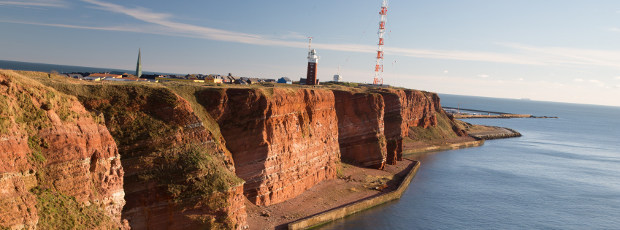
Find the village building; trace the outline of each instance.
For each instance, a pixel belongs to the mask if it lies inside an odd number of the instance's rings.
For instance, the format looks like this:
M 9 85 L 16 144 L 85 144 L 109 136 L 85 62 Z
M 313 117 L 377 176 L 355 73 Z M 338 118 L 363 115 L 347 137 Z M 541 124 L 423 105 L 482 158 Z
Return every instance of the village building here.
M 81 78 L 84 80 L 95 81 L 101 81 L 102 79 L 103 78 L 99 77 L 88 76 L 86 77 Z
M 286 77 L 283 77 L 278 79 L 277 83 L 292 84 L 292 80 L 290 78 Z
M 218 75 L 209 75 L 204 78 L 204 79 L 206 83 L 214 83 L 219 84 L 223 83 L 223 79 Z
M 108 78 L 121 78 L 123 77 L 122 74 L 103 73 L 92 73 L 88 76 L 91 77 Z
M 69 73 L 71 74 L 67 74 L 66 73 L 67 77 L 77 79 L 82 79 L 83 77 L 83 75 L 82 74 L 74 73 Z
M 154 79 L 158 82 L 174 81 L 179 82 L 187 82 L 204 83 L 205 81 L 206 80 L 194 79 L 185 79 L 181 78 L 163 77 L 157 77 Z

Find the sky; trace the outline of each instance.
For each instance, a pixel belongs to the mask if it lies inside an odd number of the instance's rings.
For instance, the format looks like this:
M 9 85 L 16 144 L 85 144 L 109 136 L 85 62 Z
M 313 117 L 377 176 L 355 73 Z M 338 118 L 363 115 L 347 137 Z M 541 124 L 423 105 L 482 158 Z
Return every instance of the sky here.
M 7 60 L 134 70 L 139 48 L 142 53 L 143 70 L 147 71 L 180 73 L 231 74 L 238 76 L 270 78 L 288 77 L 295 79 L 306 76 L 308 37 L 313 37 L 312 47 L 319 53 L 318 78 L 322 81 L 330 81 L 335 73 L 340 73 L 344 81 L 370 83 L 373 79 L 378 39 L 377 34 L 381 0 L 247 1 L 232 0 L 226 1 L 96 0 L 0 0 L 0 60 Z M 480 96 L 620 106 L 620 0 L 522 0 L 518 1 L 496 0 L 390 0 L 387 15 L 384 70 L 383 76 L 385 84 L 441 93 Z

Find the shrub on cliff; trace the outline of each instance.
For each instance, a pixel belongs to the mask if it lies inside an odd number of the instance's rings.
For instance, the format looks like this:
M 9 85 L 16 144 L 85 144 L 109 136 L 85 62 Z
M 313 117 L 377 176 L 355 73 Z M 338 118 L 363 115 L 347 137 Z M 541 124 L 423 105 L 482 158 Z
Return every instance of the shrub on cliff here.
M 40 229 L 93 229 L 98 228 L 102 229 L 107 228 L 111 229 L 117 227 L 112 222 L 109 217 L 105 215 L 103 208 L 93 204 L 87 205 L 76 201 L 75 197 L 65 195 L 49 189 L 42 189 L 36 188 L 31 191 L 37 195 L 38 202 L 36 207 L 39 211 L 39 220 L 37 226 Z

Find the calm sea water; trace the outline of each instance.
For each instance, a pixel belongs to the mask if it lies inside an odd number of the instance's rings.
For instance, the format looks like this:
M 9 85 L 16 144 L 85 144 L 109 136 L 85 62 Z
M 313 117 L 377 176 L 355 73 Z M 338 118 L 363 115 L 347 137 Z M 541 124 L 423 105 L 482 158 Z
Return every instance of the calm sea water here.
M 480 109 L 504 112 L 521 113 L 561 117 L 557 119 L 471 119 L 471 123 L 509 127 L 521 132 L 524 137 L 508 139 L 487 141 L 483 147 L 441 152 L 418 157 L 422 164 L 419 172 L 401 199 L 327 225 L 320 229 L 620 229 L 620 107 L 610 107 L 489 98 L 442 95 L 442 105 L 449 106 Z

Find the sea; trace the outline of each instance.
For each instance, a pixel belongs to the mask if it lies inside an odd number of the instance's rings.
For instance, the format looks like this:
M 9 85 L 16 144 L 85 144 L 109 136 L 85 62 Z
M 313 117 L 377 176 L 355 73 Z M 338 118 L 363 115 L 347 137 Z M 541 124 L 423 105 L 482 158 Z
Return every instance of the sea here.
M 400 199 L 323 226 L 319 229 L 532 229 L 620 229 L 620 107 L 614 107 L 547 102 L 450 95 L 440 95 L 442 105 L 446 106 L 542 116 L 557 116 L 557 119 L 470 119 L 464 121 L 476 124 L 509 127 L 522 133 L 523 137 L 488 141 L 480 147 L 432 153 L 416 157 L 422 163 L 419 171 L 406 191 Z

